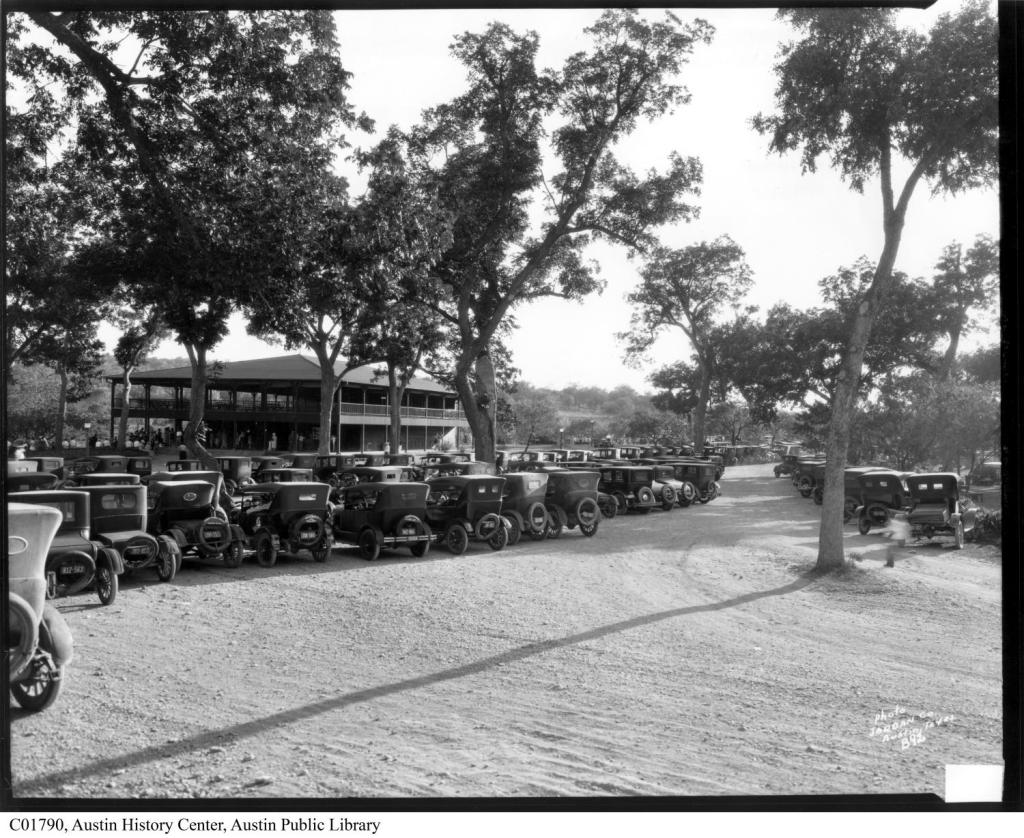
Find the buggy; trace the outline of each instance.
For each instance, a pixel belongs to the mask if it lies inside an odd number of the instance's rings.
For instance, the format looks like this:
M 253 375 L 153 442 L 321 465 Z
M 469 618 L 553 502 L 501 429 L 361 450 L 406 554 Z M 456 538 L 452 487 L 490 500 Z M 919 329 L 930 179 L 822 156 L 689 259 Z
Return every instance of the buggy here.
M 601 515 L 598 500 L 598 484 L 602 475 L 596 471 L 564 470 L 548 473 L 545 503 L 547 514 L 547 534 L 549 538 L 558 538 L 564 528 L 573 529 L 578 525 L 582 534 L 589 537 L 597 533 Z

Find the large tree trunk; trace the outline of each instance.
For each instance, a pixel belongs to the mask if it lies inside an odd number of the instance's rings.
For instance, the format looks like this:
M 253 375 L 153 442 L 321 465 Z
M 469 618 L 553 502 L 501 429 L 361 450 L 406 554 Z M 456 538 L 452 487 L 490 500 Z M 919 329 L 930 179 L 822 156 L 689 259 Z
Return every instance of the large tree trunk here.
M 475 387 L 471 384 L 469 364 L 462 358 L 456 366 L 455 385 L 474 438 L 475 459 L 493 464 L 496 459 L 496 398 L 493 365 L 488 353 L 484 351 L 476 358 L 475 369 Z
M 711 376 L 709 367 L 701 362 L 701 377 L 697 403 L 693 413 L 693 444 L 695 453 L 699 454 L 703 449 L 705 434 L 706 417 L 710 398 Z
M 59 452 L 63 450 L 64 440 L 64 432 L 66 416 L 67 398 L 67 394 L 69 386 L 69 377 L 66 369 L 63 364 L 58 364 L 57 370 L 60 380 L 60 384 L 57 409 L 56 414 L 56 426 L 55 431 L 56 439 L 55 444 Z
M 320 368 L 320 389 L 319 436 L 318 453 L 323 455 L 331 452 L 330 441 L 333 434 L 332 421 L 337 380 L 335 375 L 333 362 L 328 353 L 325 345 L 311 345 L 317 358 Z
M 131 379 L 132 367 L 125 367 L 123 371 L 123 404 L 120 412 L 119 425 L 118 440 L 123 450 L 127 443 L 127 434 L 130 406 Z
M 396 453 L 402 449 L 401 431 L 401 403 L 407 385 L 403 381 L 409 380 L 404 376 L 400 376 L 394 364 L 389 361 L 388 365 L 389 389 L 389 439 L 391 452 Z
M 826 460 L 824 494 L 819 533 L 819 547 L 816 569 L 824 571 L 842 567 L 845 561 L 843 545 L 843 515 L 845 486 L 844 475 L 851 425 L 855 410 L 863 361 L 870 337 L 873 321 L 892 284 L 892 276 L 903 225 L 903 214 L 894 213 L 885 225 L 885 238 L 882 255 L 876 268 L 872 283 L 861 302 L 855 315 L 842 367 L 838 376 L 832 402 L 832 416 L 826 440 Z
M 201 461 L 207 469 L 219 470 L 219 465 L 216 460 L 206 449 L 197 436 L 203 424 L 205 412 L 205 401 L 208 379 L 206 348 L 200 345 L 185 343 L 191 367 L 191 384 L 189 422 L 183 433 L 183 441 L 191 457 Z

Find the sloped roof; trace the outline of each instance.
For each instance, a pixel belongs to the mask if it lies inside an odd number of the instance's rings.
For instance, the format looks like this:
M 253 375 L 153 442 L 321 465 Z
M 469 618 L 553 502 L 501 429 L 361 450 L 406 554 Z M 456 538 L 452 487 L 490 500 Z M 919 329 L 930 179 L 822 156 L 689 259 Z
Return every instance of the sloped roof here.
M 320 383 L 320 366 L 316 358 L 296 353 L 295 354 L 241 361 L 223 362 L 223 370 L 218 377 L 219 381 L 226 382 L 259 381 Z M 150 370 L 133 373 L 132 381 L 136 383 L 163 381 L 190 381 L 192 373 L 190 366 Z M 387 376 L 374 374 L 380 367 L 370 364 L 346 373 L 343 379 L 344 384 L 387 386 Z M 413 376 L 409 384 L 409 389 L 451 394 L 450 390 L 431 378 Z M 340 374 L 345 368 L 344 361 L 335 362 L 335 373 Z M 120 375 L 108 376 L 108 380 L 120 380 Z

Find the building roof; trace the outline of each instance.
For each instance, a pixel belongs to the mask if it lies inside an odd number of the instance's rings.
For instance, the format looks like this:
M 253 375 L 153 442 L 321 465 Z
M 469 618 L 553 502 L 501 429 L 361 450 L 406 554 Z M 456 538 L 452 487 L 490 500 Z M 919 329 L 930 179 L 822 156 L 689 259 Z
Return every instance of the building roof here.
M 320 366 L 316 358 L 296 353 L 288 355 L 242 361 L 223 362 L 223 370 L 217 377 L 218 381 L 225 382 L 257 381 L 262 382 L 297 382 L 320 383 Z M 175 381 L 191 381 L 192 371 L 190 366 L 149 370 L 134 373 L 131 380 L 135 383 Z M 367 385 L 387 387 L 387 376 L 378 365 L 369 364 L 346 373 L 342 382 L 347 385 Z M 429 392 L 451 394 L 451 390 L 430 378 L 414 376 L 409 383 L 409 389 Z M 344 361 L 335 362 L 335 371 L 338 375 L 345 369 Z M 112 375 L 107 378 L 113 381 L 120 381 L 121 375 Z

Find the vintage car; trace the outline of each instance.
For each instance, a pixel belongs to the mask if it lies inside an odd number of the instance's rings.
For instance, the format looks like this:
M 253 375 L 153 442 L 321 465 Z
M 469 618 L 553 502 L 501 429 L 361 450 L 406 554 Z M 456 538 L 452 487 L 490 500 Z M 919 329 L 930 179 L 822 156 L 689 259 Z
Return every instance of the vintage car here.
M 119 551 L 93 538 L 91 534 L 90 497 L 89 492 L 74 490 L 22 492 L 9 496 L 11 501 L 49 507 L 62 513 L 61 524 L 51 543 L 45 562 L 46 594 L 48 598 L 70 596 L 93 586 L 102 605 L 108 605 L 115 601 L 118 590 L 118 576 L 124 572 L 124 565 Z
M 713 500 L 719 496 L 721 489 L 716 479 L 716 469 L 713 463 L 694 458 L 695 459 L 680 459 L 665 464 L 671 465 L 676 479 L 683 483 L 690 483 L 696 492 L 695 500 L 700 503 L 705 504 Z M 693 502 L 687 500 L 689 493 L 685 491 L 679 495 L 680 505 L 687 506 Z
M 341 485 L 339 475 L 343 472 L 357 467 L 356 455 L 348 454 L 335 453 L 324 455 L 317 455 L 313 470 L 316 480 L 324 482 L 336 487 Z
M 313 481 L 313 474 L 312 470 L 308 468 L 288 467 L 281 467 L 277 468 L 264 468 L 259 471 L 260 482 L 266 483 L 287 482 L 309 482 Z
M 20 472 L 15 474 L 8 474 L 5 481 L 5 489 L 6 493 L 51 489 L 56 489 L 61 486 L 62 481 L 56 474 L 48 472 Z
M 251 476 L 255 483 L 263 482 L 259 473 L 265 468 L 283 468 L 288 467 L 289 461 L 283 457 L 278 455 L 260 455 L 251 457 Z
M 254 482 L 252 478 L 252 459 L 248 456 L 225 455 L 216 457 L 217 462 L 224 479 L 226 490 L 233 495 L 239 487 Z
M 207 466 L 201 460 L 185 458 L 187 459 L 170 460 L 167 462 L 166 471 L 171 472 L 194 471 L 207 470 Z
M 891 470 L 878 468 L 870 468 L 854 473 L 852 480 L 856 480 L 857 488 L 853 499 L 856 503 L 850 518 L 855 514 L 858 518 L 858 529 L 861 534 L 868 534 L 872 526 L 881 527 L 886 526 L 894 513 L 905 508 L 908 503 L 908 490 L 901 475 Z M 844 521 L 849 519 L 845 516 L 850 507 L 851 496 L 848 489 L 844 502 Z M 845 480 L 851 481 L 849 474 Z
M 147 487 L 143 485 L 101 485 L 97 486 L 83 486 L 78 490 L 90 493 L 89 512 L 92 538 L 118 551 L 122 558 L 126 574 L 153 567 L 160 581 L 167 582 L 172 580 L 179 566 L 173 544 L 169 539 L 155 537 L 147 531 L 148 521 Z
M 377 559 L 382 549 L 408 547 L 413 557 L 424 557 L 427 553 L 434 534 L 426 521 L 426 508 L 429 486 L 423 482 L 392 482 L 363 483 L 338 490 L 331 521 L 331 528 L 336 541 L 357 546 L 362 558 L 371 561 Z
M 464 475 L 436 478 L 428 481 L 427 521 L 439 541 L 453 554 L 460 555 L 466 552 L 471 539 L 485 541 L 492 550 L 501 550 L 507 545 L 509 527 L 500 515 L 505 477 L 485 475 Z
M 599 469 L 600 476 L 599 489 L 613 496 L 617 503 L 619 513 L 630 512 L 646 515 L 658 503 L 651 485 L 654 479 L 653 468 L 648 466 L 624 465 L 615 466 L 604 466 Z
M 367 482 L 417 482 L 418 471 L 415 467 L 395 466 L 361 466 L 348 469 L 338 474 L 338 482 L 341 487 L 345 487 Z
M 315 469 L 318 455 L 316 452 L 296 452 L 292 453 L 286 453 L 281 455 L 283 459 L 286 459 L 290 468 L 303 469 Z
M 82 475 L 98 472 L 109 473 L 126 473 L 127 461 L 122 455 L 100 455 L 98 456 L 84 457 L 76 459 L 67 464 L 66 469 L 67 480 L 65 485 L 74 486 Z
M 248 546 L 255 551 L 256 560 L 261 566 L 270 567 L 275 564 L 279 553 L 295 555 L 301 550 L 307 550 L 317 562 L 325 562 L 332 548 L 332 536 L 328 522 L 328 497 L 331 487 L 324 482 L 252 484 L 241 489 L 237 520 L 246 537 Z
M 1002 504 L 1002 493 L 1001 462 L 995 461 L 987 461 L 977 465 L 967 474 L 966 483 L 970 499 L 975 503 L 989 511 L 1001 510 Z
M 75 483 L 79 486 L 106 485 L 140 485 L 141 479 L 139 474 L 126 473 L 93 472 L 76 476 Z
M 61 478 L 65 476 L 64 463 L 63 457 L 43 456 L 38 457 L 26 457 L 24 462 L 35 462 L 37 472 L 46 472 L 54 474 Z
M 504 475 L 505 481 L 502 492 L 501 515 L 509 522 L 508 546 L 513 546 L 518 543 L 524 534 L 535 540 L 544 539 L 547 533 L 548 517 L 545 505 L 549 474 L 545 472 L 518 472 Z
M 907 518 L 913 538 L 931 538 L 938 536 L 953 536 L 957 549 L 963 549 L 966 533 L 973 530 L 977 515 L 977 510 L 973 503 L 963 495 L 960 479 L 956 473 L 938 473 L 914 474 L 907 482 L 911 503 Z
M 664 509 L 671 509 L 674 502 L 683 508 L 687 507 L 697 500 L 699 495 L 697 488 L 691 481 L 677 477 L 675 466 L 669 463 L 655 461 L 650 464 L 654 470 L 654 478 L 655 482 L 652 486 L 656 496 L 659 496 L 659 486 L 662 487 L 660 497 Z
M 520 452 L 508 460 L 507 471 L 519 471 L 530 470 L 533 466 L 544 463 L 551 464 L 555 464 L 556 460 L 552 452 L 545 450 L 529 450 Z
M 73 657 L 73 639 L 64 618 L 46 599 L 46 561 L 51 542 L 60 527 L 62 516 L 58 510 L 41 506 L 14 502 L 7 505 L 7 543 L 6 566 L 8 589 L 8 609 L 6 643 L 9 666 L 9 686 L 12 697 L 26 711 L 37 712 L 51 706 L 60 694 L 65 678 L 65 669 Z
M 220 496 L 223 491 L 223 478 L 220 472 L 206 471 L 180 474 L 195 478 L 186 480 L 153 480 L 148 484 L 149 502 L 149 530 L 153 535 L 173 540 L 175 560 L 179 568 L 184 559 L 206 559 L 220 561 L 228 568 L 238 567 L 244 559 L 246 540 L 241 527 L 228 521 L 229 511 L 222 507 Z
M 593 452 L 587 449 L 570 449 L 567 452 L 564 462 L 569 463 L 574 463 L 593 462 Z
M 578 525 L 582 534 L 589 537 L 597 533 L 601 515 L 598 499 L 598 484 L 602 477 L 599 471 L 562 470 L 548 473 L 545 500 L 545 506 L 547 513 L 547 537 L 558 538 L 564 528 L 573 529 Z
M 421 481 L 425 481 L 435 477 L 446 476 L 482 474 L 494 475 L 496 471 L 495 465 L 482 461 L 468 461 L 464 462 L 443 463 L 421 466 L 419 472 Z
M 825 462 L 823 458 L 799 458 L 792 474 L 792 483 L 802 497 L 807 498 L 811 497 L 814 486 L 814 476 L 815 466 Z
M 128 473 L 143 476 L 150 474 L 153 469 L 153 462 L 152 457 L 131 454 L 126 456 L 126 467 L 125 469 Z

